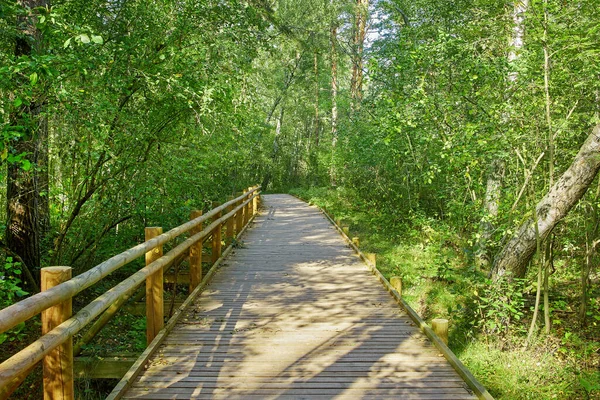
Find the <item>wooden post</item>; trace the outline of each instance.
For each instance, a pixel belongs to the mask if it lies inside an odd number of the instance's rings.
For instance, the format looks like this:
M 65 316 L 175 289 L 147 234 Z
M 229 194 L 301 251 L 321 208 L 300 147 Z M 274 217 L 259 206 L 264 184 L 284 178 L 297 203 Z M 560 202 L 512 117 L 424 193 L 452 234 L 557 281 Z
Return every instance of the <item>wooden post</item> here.
M 202 241 L 199 241 L 190 247 L 189 252 L 189 269 L 190 281 L 189 288 L 190 294 L 200 283 L 202 279 Z M 194 210 L 191 212 L 190 219 L 192 220 L 197 218 L 202 215 L 202 210 Z M 194 235 L 202 231 L 202 222 L 199 225 L 190 231 L 190 235 Z
M 353 237 L 352 239 L 352 243 L 358 248 L 360 243 L 359 238 L 360 237 Z
M 397 291 L 400 296 L 402 296 L 402 283 L 401 278 L 397 276 L 393 276 L 390 280 L 390 283 L 393 288 Z
M 366 253 L 365 256 L 369 262 L 374 266 L 372 267 L 376 267 L 376 254 L 374 253 Z
M 449 324 L 447 319 L 434 319 L 430 322 L 432 322 L 432 328 L 436 335 L 447 345 L 448 345 L 448 324 Z
M 249 221 L 253 215 L 253 203 L 251 200 L 247 205 L 248 223 Z M 248 193 L 248 197 L 246 200 L 250 199 L 253 194 L 253 193 L 249 194 Z M 250 192 L 253 188 L 254 187 L 248 187 L 248 192 Z
M 221 255 L 221 235 L 222 225 L 220 224 L 212 232 L 212 261 L 213 265 L 220 257 Z M 217 220 L 222 216 L 222 212 L 218 212 L 213 218 L 213 222 Z M 220 202 L 213 202 L 212 205 L 213 208 L 220 206 Z
M 232 216 L 227 220 L 226 225 L 226 238 L 225 242 L 227 246 L 233 242 L 234 234 L 235 236 L 234 227 L 234 217 L 236 216 Z M 235 204 L 228 206 L 227 211 L 225 212 L 229 213 L 235 208 Z M 229 196 L 227 201 L 229 201 L 233 200 L 233 196 Z
M 146 279 L 146 306 L 147 344 L 149 345 L 164 325 L 163 287 L 163 270 L 160 269 Z M 163 256 L 163 247 L 161 244 L 145 254 L 146 266 Z M 147 241 L 163 233 L 162 227 L 145 227 L 145 240 Z
M 257 195 L 253 200 L 253 215 L 254 215 L 258 212 L 259 204 L 259 196 Z
M 235 225 L 236 233 L 236 237 L 240 233 L 243 227 L 244 213 L 244 208 L 241 209 L 236 212 L 236 221 Z M 236 207 L 240 206 L 243 202 L 243 200 L 241 200 L 237 202 Z M 243 193 L 242 192 L 238 192 L 235 197 L 240 197 Z
M 243 226 L 244 226 L 248 223 L 249 219 L 248 206 L 247 208 L 247 205 L 243 207 Z M 242 203 L 246 201 L 247 200 L 247 196 L 244 196 Z M 245 195 L 248 191 L 249 190 L 245 189 L 244 188 L 243 192 Z
M 73 366 L 73 341 L 71 336 L 68 340 L 44 357 L 43 362 L 43 388 L 45 400 L 65 400 L 74 399 Z M 48 333 L 53 329 L 72 316 L 72 298 L 62 303 L 56 305 L 41 312 L 42 326 L 42 336 Z M 45 291 L 72 278 L 72 271 L 71 267 L 49 267 L 41 269 L 41 291 Z

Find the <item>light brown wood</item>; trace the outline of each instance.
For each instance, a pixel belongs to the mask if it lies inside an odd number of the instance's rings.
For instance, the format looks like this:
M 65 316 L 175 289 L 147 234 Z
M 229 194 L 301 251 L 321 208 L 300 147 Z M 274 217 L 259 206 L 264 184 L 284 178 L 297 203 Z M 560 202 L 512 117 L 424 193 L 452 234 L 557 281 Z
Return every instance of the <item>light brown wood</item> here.
M 235 218 L 235 227 L 236 237 L 238 236 L 240 231 L 243 229 L 244 223 L 243 224 L 244 218 L 244 209 L 242 208 L 236 213 Z M 244 195 L 243 192 L 238 192 L 236 195 L 237 199 Z M 239 207 L 243 202 L 244 201 L 240 199 L 235 205 Z
M 43 388 L 45 400 L 67 400 L 74 399 L 73 364 L 73 342 L 71 337 L 62 344 L 45 356 L 43 360 Z M 42 336 L 48 333 L 72 316 L 72 301 L 70 300 L 54 306 L 42 312 Z M 41 290 L 45 291 L 71 279 L 72 275 L 72 271 L 71 267 L 49 267 L 41 269 Z
M 237 248 L 226 261 L 207 290 L 184 310 L 182 317 L 147 363 L 147 367 L 123 394 L 123 398 L 257 398 L 343 398 L 350 399 L 373 398 L 474 399 L 457 374 L 377 281 L 370 274 L 370 269 L 357 258 L 323 216 L 316 210 L 287 195 L 264 195 L 265 212 L 257 216 L 242 248 Z
M 24 372 L 40 361 L 49 353 L 78 332 L 133 287 L 144 283 L 148 277 L 179 259 L 189 248 L 195 242 L 209 236 L 216 226 L 224 221 L 235 213 L 231 212 L 217 221 L 213 222 L 201 232 L 187 239 L 178 245 L 163 257 L 135 273 L 109 291 L 103 294 L 82 309 L 74 316 L 55 329 L 56 334 L 43 336 L 29 345 L 0 364 L 0 393 L 5 393 L 17 382 Z M 184 232 L 190 229 L 200 221 L 204 221 L 209 216 L 214 215 L 216 211 L 223 210 L 223 205 L 194 221 L 187 223 L 145 243 L 146 247 L 141 248 L 151 248 L 148 244 L 160 244 L 161 239 L 173 232 Z M 71 293 L 71 283 L 81 277 L 87 275 L 83 274 L 70 280 L 67 286 L 61 284 L 41 294 L 52 291 L 57 288 L 65 289 L 59 293 Z M 141 247 L 137 246 L 110 260 L 119 260 L 126 259 L 136 252 Z M 247 200 L 234 211 L 236 212 L 244 206 L 251 200 Z M 73 284 L 77 287 L 82 282 L 77 282 Z M 40 305 L 34 302 L 32 308 Z M 102 271 L 96 270 L 97 274 Z M 12 312 L 16 308 L 11 308 Z M 5 315 L 13 315 L 9 313 Z
M 189 254 L 189 290 L 190 294 L 194 289 L 202 280 L 202 241 L 198 241 L 190 247 Z M 193 220 L 201 216 L 203 212 L 200 210 L 193 210 L 190 215 L 190 219 Z M 202 231 L 202 222 L 190 231 L 190 235 L 194 235 Z
M 218 223 L 218 224 L 215 228 L 212 233 L 212 263 L 214 264 L 221 256 L 222 234 L 222 223 Z M 213 221 L 218 221 L 222 216 L 220 212 L 213 217 Z M 213 208 L 219 206 L 219 202 L 213 202 Z
M 446 319 L 441 319 L 437 318 L 439 319 L 434 319 L 431 321 L 432 327 L 433 330 L 438 337 L 447 345 L 448 345 L 448 331 L 449 321 Z
M 259 208 L 260 196 L 258 196 L 254 198 L 253 203 L 253 215 L 257 215 L 255 214 L 257 213 Z M 258 186 L 256 186 L 253 188 L 258 188 Z
M 164 324 L 163 284 L 163 269 L 161 268 L 146 279 L 146 332 L 147 344 L 150 344 L 157 334 L 163 328 Z M 163 256 L 163 247 L 161 244 L 145 254 L 146 267 Z M 156 237 L 162 234 L 162 227 L 145 227 L 145 240 L 147 241 Z
M 369 263 L 371 263 L 373 267 L 376 267 L 376 260 L 377 258 L 376 253 L 365 253 L 366 259 L 367 259 Z
M 243 215 L 243 225 L 246 226 L 250 219 L 250 214 L 249 210 L 250 208 L 247 204 L 244 208 Z M 250 194 L 248 189 L 244 189 L 243 191 L 246 198 L 247 199 Z
M 133 287 L 121 296 L 120 296 L 118 300 L 111 304 L 108 308 L 94 323 L 73 347 L 73 356 L 78 356 L 81 352 L 84 346 L 90 342 L 102 329 L 118 312 L 124 304 L 135 292 L 139 286 Z
M 109 395 L 106 400 L 116 400 L 122 398 L 124 393 L 130 388 L 133 382 L 147 366 L 147 362 L 156 352 L 173 329 L 184 315 L 184 311 L 190 307 L 195 302 L 198 297 L 211 282 L 213 277 L 221 265 L 223 261 L 234 248 L 230 245 L 223 253 L 221 258 L 212 266 L 200 285 L 190 294 L 181 307 L 179 307 L 152 344 L 146 348 L 142 354 Z M 238 208 L 222 218 L 223 220 L 234 215 L 242 207 L 241 203 Z M 245 226 L 238 234 L 240 238 L 246 230 Z M 206 233 L 210 232 L 211 225 L 202 232 Z
M 248 219 L 250 220 L 253 216 L 254 215 L 253 212 L 254 210 L 253 205 L 253 201 L 252 201 L 247 205 L 248 211 Z M 248 187 L 248 198 L 251 198 L 252 196 L 253 191 L 257 188 L 254 187 Z
M 234 224 L 235 220 L 233 216 L 227 220 L 226 225 L 226 229 L 225 242 L 226 246 L 230 245 L 231 244 L 233 240 L 235 235 L 234 228 Z M 227 209 L 227 213 L 230 213 L 235 207 L 234 205 L 230 205 Z M 233 200 L 233 196 L 229 196 L 228 201 Z
M 143 255 L 157 246 L 165 243 L 190 230 L 197 224 L 207 221 L 217 213 L 223 211 L 230 203 L 225 203 L 216 209 L 212 210 L 198 219 L 179 226 L 149 241 L 145 242 L 114 256 L 70 280 L 69 285 L 59 285 L 47 291 L 36 294 L 10 306 L 0 310 L 0 334 L 48 308 L 71 298 L 121 267 Z M 248 197 L 244 195 L 240 198 L 236 198 L 231 204 L 235 203 L 240 200 L 244 201 Z M 3 382 L 0 378 L 0 390 L 3 386 Z M 261 188 L 258 187 L 255 192 Z
M 397 292 L 399 296 L 402 296 L 402 281 L 400 277 L 396 276 L 395 276 L 390 279 L 390 283 L 393 288 Z

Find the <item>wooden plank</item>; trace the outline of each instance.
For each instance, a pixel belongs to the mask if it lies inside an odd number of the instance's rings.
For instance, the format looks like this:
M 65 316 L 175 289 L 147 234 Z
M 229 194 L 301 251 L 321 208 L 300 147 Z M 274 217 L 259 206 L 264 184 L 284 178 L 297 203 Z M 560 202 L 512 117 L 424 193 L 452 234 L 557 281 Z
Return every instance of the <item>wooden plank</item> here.
M 473 397 L 460 394 L 414 394 L 406 391 L 398 395 L 402 400 L 461 400 L 472 399 Z M 232 399 L 249 399 L 264 400 L 269 398 L 262 394 L 252 395 L 244 394 L 243 397 L 234 393 L 230 393 L 217 395 L 213 393 L 205 394 L 201 393 L 193 395 L 195 400 Z M 142 393 L 129 397 L 125 399 L 169 400 L 173 399 L 176 400 L 181 399 L 190 400 L 189 394 L 182 394 L 154 393 L 150 394 L 146 393 Z M 279 400 L 296 400 L 300 399 L 321 400 L 331 400 L 333 396 L 329 395 L 311 394 L 310 397 L 300 397 L 296 394 L 281 394 L 273 393 L 271 398 Z M 348 399 L 349 400 L 354 400 L 358 398 L 354 393 L 335 395 L 336 400 Z M 389 396 L 377 396 L 369 395 L 369 400 L 389 400 Z
M 180 307 L 176 311 L 164 328 L 157 336 L 154 341 L 150 344 L 108 396 L 105 400 L 117 400 L 122 398 L 125 393 L 131 386 L 134 381 L 141 373 L 149 360 L 159 347 L 172 329 L 176 326 L 177 323 L 184 314 L 184 312 L 204 290 L 210 283 L 217 270 L 220 268 L 223 261 L 234 248 L 230 244 L 222 254 L 222 256 L 211 268 L 208 273 L 203 279 L 201 284 L 197 286 Z M 243 235 L 247 227 L 246 225 L 238 234 Z M 212 228 L 209 226 L 205 231 Z
M 341 398 L 355 399 L 372 398 L 474 399 L 464 382 L 439 350 L 430 343 L 415 323 L 371 276 L 369 268 L 340 239 L 335 230 L 319 212 L 290 197 L 291 196 L 265 196 L 263 214 L 254 219 L 254 227 L 244 239 L 244 246 L 232 252 L 208 289 L 187 306 L 180 319 L 147 362 L 146 368 L 123 395 L 127 398 Z
M 367 264 L 371 269 L 372 273 L 376 276 L 388 291 L 407 312 L 410 317 L 444 355 L 448 361 L 462 378 L 465 380 L 470 389 L 474 391 L 478 398 L 488 400 L 493 400 L 493 396 L 486 389 L 472 374 L 447 346 L 442 339 L 437 336 L 434 332 L 409 305 L 382 274 L 378 270 L 371 256 L 363 254 L 357 247 L 352 244 L 350 240 L 328 214 L 324 212 L 323 213 L 342 235 L 346 241 Z
M 420 399 L 425 398 L 432 399 L 471 399 L 474 397 L 464 393 L 466 389 L 460 388 L 402 388 L 398 389 L 390 389 L 386 390 L 389 396 L 395 396 L 403 398 L 406 396 L 416 396 Z M 244 399 L 249 392 L 255 396 L 275 396 L 279 399 L 279 395 L 284 389 L 275 388 L 271 389 L 254 389 L 250 386 L 247 391 L 235 390 L 227 388 L 220 389 L 212 388 L 195 388 L 172 388 L 164 389 L 164 396 L 182 395 L 187 396 L 187 399 L 196 398 L 196 393 L 201 389 L 206 393 L 207 389 L 211 389 L 212 395 L 242 395 Z M 311 400 L 316 395 L 328 395 L 330 399 L 334 397 L 337 399 L 339 395 L 344 394 L 348 396 L 354 396 L 355 399 L 362 398 L 371 398 L 371 396 L 365 396 L 365 391 L 372 390 L 377 390 L 377 388 L 365 388 L 351 389 L 342 387 L 334 388 L 313 388 L 309 389 L 297 388 L 292 387 L 284 391 L 285 395 L 294 396 L 310 396 Z M 156 397 L 148 397 L 149 388 L 144 389 L 134 389 L 129 392 L 127 398 L 132 397 L 141 396 L 141 398 L 158 398 Z M 171 397 L 157 397 L 162 399 Z M 457 397 L 450 397 L 453 395 Z

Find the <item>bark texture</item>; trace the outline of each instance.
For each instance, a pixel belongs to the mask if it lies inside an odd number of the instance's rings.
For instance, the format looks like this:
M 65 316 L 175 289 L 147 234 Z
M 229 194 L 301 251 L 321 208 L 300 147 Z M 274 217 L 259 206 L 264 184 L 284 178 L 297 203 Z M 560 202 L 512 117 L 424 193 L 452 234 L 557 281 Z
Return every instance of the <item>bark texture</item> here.
M 486 269 L 490 266 L 492 257 L 489 248 L 489 243 L 493 235 L 495 218 L 497 218 L 503 184 L 503 178 L 505 170 L 504 162 L 500 159 L 496 159 L 492 164 L 487 177 L 486 193 L 484 200 L 484 216 L 480 224 L 480 237 L 478 241 L 478 251 L 477 255 L 480 265 Z M 529 0 L 516 0 L 513 5 L 512 16 L 512 32 L 509 44 L 509 51 L 507 59 L 512 66 L 507 78 L 509 85 L 509 91 L 514 88 L 519 74 L 513 64 L 517 61 L 524 46 L 525 22 L 525 15 L 529 7 Z M 506 124 L 510 124 L 510 115 L 506 112 L 503 117 Z
M 10 116 L 11 124 L 23 127 L 21 138 L 15 142 L 11 150 L 16 154 L 26 154 L 24 158 L 30 162 L 31 168 L 25 170 L 20 163 L 9 163 L 7 169 L 7 218 L 6 237 L 7 247 L 21 257 L 27 268 L 40 268 L 40 247 L 43 236 L 49 231 L 48 178 L 48 125 L 44 113 L 45 101 L 43 95 L 37 95 L 29 105 L 23 105 L 19 111 Z M 16 38 L 15 53 L 16 57 L 42 53 L 42 40 L 40 32 L 35 28 L 35 16 L 32 11 L 29 15 L 21 17 L 17 21 L 19 34 Z M 46 7 L 50 3 L 45 0 L 28 0 L 18 2 L 23 6 L 32 10 L 37 7 Z
M 337 76 L 338 64 L 338 57 L 336 44 L 337 44 L 337 23 L 332 23 L 330 28 L 331 66 L 331 132 L 332 136 L 331 149 L 330 178 L 330 184 L 335 187 L 336 183 L 336 173 L 334 164 L 336 144 L 338 136 L 337 132 L 338 118 L 337 100 L 338 90 L 338 80 Z
M 363 60 L 364 44 L 366 33 L 366 26 L 368 15 L 369 0 L 356 0 L 355 22 L 353 44 L 354 47 L 353 56 L 351 84 L 351 94 L 352 102 L 351 104 L 354 109 L 358 108 L 363 96 L 362 84 L 363 82 Z
M 524 222 L 496 257 L 492 271 L 493 278 L 497 279 L 505 275 L 509 275 L 514 278 L 521 278 L 525 276 L 529 262 L 536 249 L 536 223 L 540 239 L 544 240 L 560 220 L 564 218 L 572 208 L 585 194 L 600 169 L 600 124 L 595 127 L 582 146 L 571 165 L 556 182 L 536 207 L 535 222 L 532 217 Z

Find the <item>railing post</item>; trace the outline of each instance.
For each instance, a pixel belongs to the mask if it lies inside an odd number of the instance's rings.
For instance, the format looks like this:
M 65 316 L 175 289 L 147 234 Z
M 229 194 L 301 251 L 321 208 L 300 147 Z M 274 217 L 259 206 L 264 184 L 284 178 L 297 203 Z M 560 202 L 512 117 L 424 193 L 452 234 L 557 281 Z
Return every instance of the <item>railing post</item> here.
M 236 231 L 236 237 L 240 233 L 243 227 L 244 208 L 242 208 L 236 212 L 236 222 L 235 224 L 237 226 L 235 227 Z M 241 206 L 239 205 L 243 204 L 243 199 L 237 202 L 236 207 Z M 235 197 L 239 197 L 243 194 L 242 192 L 238 192 Z
M 250 201 L 246 206 L 248 210 L 248 221 L 246 221 L 246 223 L 250 222 L 250 218 L 252 218 L 252 212 L 253 208 L 252 205 L 252 201 Z M 248 193 L 248 197 L 246 200 L 250 199 L 254 193 L 250 193 L 249 195 Z M 248 192 L 249 192 L 253 189 L 255 189 L 251 186 L 248 187 Z
M 222 224 L 220 224 L 212 231 L 212 262 L 213 264 L 220 258 L 221 254 L 221 236 Z M 222 212 L 218 212 L 213 218 L 213 222 L 217 220 L 222 216 Z M 213 202 L 212 205 L 213 209 L 221 205 L 219 202 Z
M 365 256 L 369 262 L 374 266 L 372 267 L 376 267 L 376 254 L 374 253 L 366 253 Z
M 402 282 L 401 278 L 397 276 L 393 276 L 392 278 L 391 276 L 390 282 L 391 286 L 397 291 L 400 296 L 402 296 Z
M 44 357 L 43 362 L 43 388 L 45 400 L 69 400 L 74 399 L 73 366 L 73 341 L 71 336 L 68 340 Z M 41 312 L 42 324 L 42 336 L 48 333 L 53 329 L 72 316 L 72 298 L 62 303 L 56 305 Z M 41 291 L 45 291 L 72 278 L 72 271 L 71 267 L 49 267 L 41 269 Z
M 202 279 L 202 239 L 190 247 L 189 252 L 189 268 L 190 284 L 189 289 L 190 293 L 199 285 Z M 192 220 L 202 216 L 202 210 L 194 210 L 191 212 L 190 219 Z M 190 231 L 190 235 L 192 236 L 202 231 L 202 223 L 198 225 Z
M 448 320 L 446 319 L 434 319 L 430 322 L 432 322 L 432 328 L 436 335 L 447 345 L 448 345 Z
M 230 245 L 233 241 L 234 234 L 234 220 L 235 216 L 232 216 L 227 220 L 226 225 L 226 245 Z M 235 204 L 233 204 L 227 207 L 227 213 L 229 213 L 235 208 Z M 229 201 L 230 201 L 234 199 L 234 197 L 229 195 L 228 200 Z
M 163 292 L 163 270 L 160 269 L 146 279 L 146 318 L 147 330 L 146 328 L 147 344 L 149 345 L 163 327 L 164 323 Z M 146 266 L 163 256 L 163 246 L 159 245 L 145 254 Z M 162 227 L 145 227 L 145 240 L 147 241 L 161 234 L 162 234 Z
M 247 205 L 246 204 L 243 208 L 243 226 L 247 225 L 247 224 L 249 220 L 249 214 L 248 210 L 249 210 Z M 248 196 L 246 194 L 243 198 L 242 203 L 246 201 Z M 243 193 L 245 194 L 249 191 L 248 190 L 244 188 Z
M 259 202 L 259 196 L 255 196 L 253 200 L 253 215 L 254 215 L 258 212 Z

